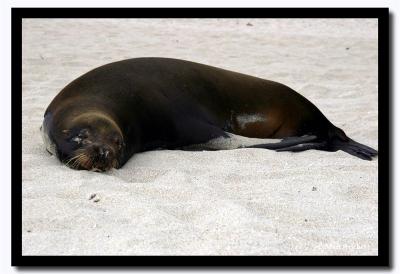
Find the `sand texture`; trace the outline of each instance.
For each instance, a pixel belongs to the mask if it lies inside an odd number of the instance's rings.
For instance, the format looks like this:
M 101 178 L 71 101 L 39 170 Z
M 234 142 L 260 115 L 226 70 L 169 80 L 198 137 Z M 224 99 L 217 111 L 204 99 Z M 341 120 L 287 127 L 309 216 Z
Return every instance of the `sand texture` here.
M 45 151 L 39 131 L 45 109 L 59 91 L 78 76 L 98 66 L 117 60 L 147 56 L 171 57 L 203 63 L 284 83 L 308 98 L 337 126 L 341 128 L 354 140 L 376 148 L 378 141 L 378 59 L 377 20 L 371 19 L 219 19 L 172 19 L 119 20 L 25 19 L 23 23 L 23 85 L 22 89 L 23 155 L 22 171 L 23 201 L 23 255 L 173 255 L 177 254 L 246 255 L 378 255 L 378 160 L 364 161 L 343 152 L 332 153 L 312 150 L 300 153 L 277 152 L 260 149 L 245 149 L 197 152 L 161 150 L 137 154 L 121 169 L 103 173 L 70 170 Z

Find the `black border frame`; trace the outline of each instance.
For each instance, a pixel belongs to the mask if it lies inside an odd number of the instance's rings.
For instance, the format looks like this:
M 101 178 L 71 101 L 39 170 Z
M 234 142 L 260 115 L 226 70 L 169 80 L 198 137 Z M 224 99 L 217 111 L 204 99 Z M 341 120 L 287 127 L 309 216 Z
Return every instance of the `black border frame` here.
M 390 266 L 389 250 L 390 225 L 389 190 L 390 186 L 389 137 L 389 98 L 390 94 L 389 85 L 389 8 L 11 8 L 12 30 L 12 67 L 12 203 L 12 266 L 158 266 L 222 266 L 226 267 L 241 266 L 377 266 Z M 378 174 L 379 178 L 378 195 L 378 256 L 372 256 L 22 256 L 22 19 L 27 18 L 191 18 L 197 18 L 378 18 L 378 124 Z

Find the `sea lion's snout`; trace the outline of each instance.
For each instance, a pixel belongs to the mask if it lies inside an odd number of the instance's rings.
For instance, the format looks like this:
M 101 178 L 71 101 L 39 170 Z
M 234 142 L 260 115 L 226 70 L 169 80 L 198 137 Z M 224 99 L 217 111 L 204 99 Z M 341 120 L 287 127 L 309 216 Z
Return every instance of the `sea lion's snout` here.
M 117 151 L 110 145 L 106 143 L 100 143 L 96 142 L 85 145 L 75 150 L 72 156 L 67 158 L 66 162 L 65 160 L 66 165 L 74 169 L 81 169 L 100 172 L 107 171 L 113 168 L 118 168 Z
M 88 170 L 101 171 L 107 171 L 111 169 L 116 167 L 116 157 L 114 150 L 111 146 L 103 144 L 95 144 L 90 147 L 91 148 L 86 148 L 87 152 L 92 160 L 91 162 L 92 162 L 91 166 L 86 167 Z

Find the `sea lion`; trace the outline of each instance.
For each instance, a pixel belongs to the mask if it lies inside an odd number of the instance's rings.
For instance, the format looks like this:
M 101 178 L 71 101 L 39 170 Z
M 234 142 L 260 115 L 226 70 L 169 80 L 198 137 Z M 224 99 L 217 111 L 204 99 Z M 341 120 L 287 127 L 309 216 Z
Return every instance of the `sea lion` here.
M 90 71 L 70 83 L 55 97 L 46 110 L 42 127 L 44 138 L 48 144 L 48 151 L 55 154 L 64 163 L 72 168 L 99 171 L 122 167 L 134 153 L 160 148 L 169 149 L 179 149 L 189 145 L 203 143 L 220 136 L 228 138 L 230 133 L 252 138 L 282 138 L 282 142 L 248 146 L 283 151 L 301 151 L 311 149 L 330 151 L 342 150 L 367 161 L 377 155 L 377 151 L 352 140 L 340 129 L 334 126 L 321 112 L 317 107 L 301 95 L 283 84 L 206 65 L 183 60 L 153 57 L 129 59 L 108 64 Z

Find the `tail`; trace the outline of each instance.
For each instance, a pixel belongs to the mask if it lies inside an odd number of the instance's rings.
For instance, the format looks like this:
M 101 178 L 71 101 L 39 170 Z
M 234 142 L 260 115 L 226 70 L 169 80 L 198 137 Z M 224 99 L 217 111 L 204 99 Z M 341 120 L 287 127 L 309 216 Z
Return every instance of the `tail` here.
M 327 150 L 332 151 L 342 150 L 352 155 L 364 160 L 372 160 L 373 157 L 377 156 L 378 151 L 372 148 L 357 142 L 349 138 L 344 132 L 344 131 L 337 127 L 333 127 L 330 131 L 329 135 L 329 141 L 327 146 Z

